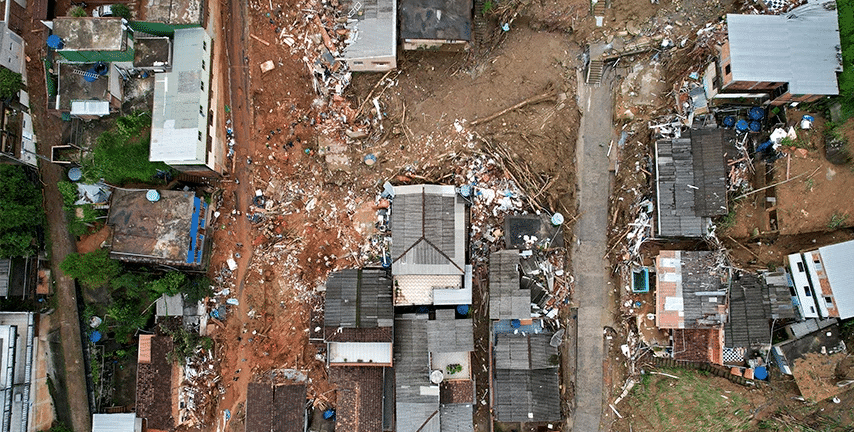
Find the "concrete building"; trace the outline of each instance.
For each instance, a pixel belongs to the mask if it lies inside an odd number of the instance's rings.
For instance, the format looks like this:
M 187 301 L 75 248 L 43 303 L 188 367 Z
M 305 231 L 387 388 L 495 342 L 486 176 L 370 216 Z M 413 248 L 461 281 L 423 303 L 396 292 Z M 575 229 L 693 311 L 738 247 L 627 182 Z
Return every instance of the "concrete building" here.
M 0 432 L 28 432 L 32 407 L 31 403 L 33 355 L 36 350 L 37 340 L 35 336 L 35 318 L 32 312 L 0 312 L 0 403 L 3 409 L 0 419 Z
M 396 68 L 397 32 L 397 0 L 374 0 L 370 1 L 353 1 L 349 3 L 348 21 L 346 27 L 349 31 L 348 38 L 340 55 L 340 59 L 347 61 L 350 70 L 358 72 L 384 72 Z
M 219 176 L 224 170 L 224 157 L 223 150 L 217 141 L 212 122 L 213 114 L 210 98 L 211 90 L 212 40 L 203 28 L 174 29 L 172 67 L 170 72 L 156 74 L 149 160 L 163 162 L 180 171 L 205 176 Z
M 210 217 L 210 210 L 205 202 L 191 192 L 175 191 L 162 191 L 152 194 L 145 190 L 120 190 L 113 191 L 107 222 L 112 229 L 110 244 L 110 257 L 121 261 L 170 266 L 193 269 L 205 269 L 210 239 L 206 237 L 206 225 Z M 149 198 L 155 198 L 154 203 Z
M 400 36 L 405 50 L 437 50 L 460 51 L 467 47 L 472 37 L 472 13 L 473 5 L 471 1 L 437 0 L 400 0 Z
M 834 318 L 845 319 L 854 317 L 854 268 L 852 258 L 854 254 L 854 240 L 822 247 L 815 250 L 788 255 L 793 286 L 797 299 L 797 306 L 802 318 Z
M 840 36 L 835 1 L 811 0 L 805 4 L 781 15 L 727 15 L 728 39 L 718 50 L 717 68 L 708 70 L 715 76 L 707 81 L 710 85 L 713 98 L 739 98 L 748 97 L 761 98 L 776 106 L 791 102 L 814 102 L 826 96 L 838 95 L 837 73 L 842 71 Z
M 49 24 L 53 35 L 59 37 L 62 43 L 62 47 L 57 49 L 57 53 L 61 55 L 66 61 L 76 63 L 115 62 L 129 62 L 134 60 L 134 44 L 133 33 L 128 30 L 127 22 L 123 18 L 113 17 L 57 17 Z

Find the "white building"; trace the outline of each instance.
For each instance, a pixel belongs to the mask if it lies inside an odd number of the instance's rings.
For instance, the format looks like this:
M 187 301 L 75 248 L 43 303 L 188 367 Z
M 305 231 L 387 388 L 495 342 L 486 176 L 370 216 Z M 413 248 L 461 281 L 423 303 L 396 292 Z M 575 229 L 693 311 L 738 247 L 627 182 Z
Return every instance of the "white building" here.
M 794 287 L 793 288 L 798 301 L 798 308 L 803 318 L 836 318 L 845 319 L 854 317 L 854 257 L 854 240 L 852 240 L 801 253 L 790 254 L 788 258 Z
M 2 404 L 2 418 L 0 418 L 0 432 L 28 432 L 29 418 L 33 407 L 30 398 L 32 387 L 32 371 L 33 355 L 36 349 L 34 314 L 30 312 L 0 312 L 0 404 Z

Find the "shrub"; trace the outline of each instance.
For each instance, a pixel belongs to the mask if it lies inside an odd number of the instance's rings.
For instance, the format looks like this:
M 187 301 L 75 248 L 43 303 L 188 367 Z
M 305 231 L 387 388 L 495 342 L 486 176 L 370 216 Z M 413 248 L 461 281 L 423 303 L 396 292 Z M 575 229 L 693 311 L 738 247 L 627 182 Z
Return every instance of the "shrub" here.
M 63 200 L 63 205 L 67 210 L 73 207 L 78 198 L 78 192 L 77 185 L 69 181 L 60 181 L 56 184 L 58 188 Z
M 36 239 L 44 218 L 43 213 L 41 192 L 27 177 L 24 171 L 20 166 L 0 164 L 0 256 L 27 256 L 33 254 L 37 249 Z
M 68 276 L 77 279 L 84 287 L 92 289 L 101 287 L 106 285 L 112 280 L 121 274 L 123 267 L 120 262 L 110 259 L 108 251 L 103 249 L 84 254 L 72 253 L 67 256 L 60 265 L 60 269 Z
M 80 6 L 71 6 L 67 11 L 67 16 L 74 17 L 87 17 L 88 15 L 84 8 Z
M 131 20 L 132 16 L 131 15 L 131 10 L 124 4 L 113 4 L 111 7 L 111 11 L 114 16 L 123 18 L 127 20 Z
M 101 178 L 112 184 L 122 184 L 135 181 L 146 182 L 151 182 L 158 170 L 169 170 L 168 166 L 160 162 L 149 162 L 149 133 L 150 117 L 148 113 L 138 112 L 117 119 L 115 127 L 111 130 L 104 132 L 98 137 L 95 148 L 83 161 L 84 175 L 87 180 L 95 181 Z
M 23 86 L 22 75 L 14 72 L 4 67 L 0 67 L 0 99 L 6 99 L 15 96 L 20 91 Z

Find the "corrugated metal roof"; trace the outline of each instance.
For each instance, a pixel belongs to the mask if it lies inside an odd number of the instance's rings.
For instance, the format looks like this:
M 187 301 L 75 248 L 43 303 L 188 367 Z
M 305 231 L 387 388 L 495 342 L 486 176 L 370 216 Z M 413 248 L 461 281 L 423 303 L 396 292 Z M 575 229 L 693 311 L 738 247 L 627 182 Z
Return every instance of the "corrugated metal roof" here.
M 385 270 L 373 269 L 348 269 L 332 273 L 326 284 L 326 294 L 324 318 L 324 325 L 328 327 L 362 328 L 389 327 L 393 325 L 394 314 L 392 301 L 392 280 Z
M 71 106 L 70 115 L 88 115 L 105 116 L 110 114 L 110 104 L 108 101 L 90 100 L 78 100 L 74 101 L 71 101 Z
M 331 342 L 328 344 L 329 350 L 329 363 L 362 363 L 366 365 L 379 364 L 390 365 L 392 362 L 392 343 L 376 342 Z
M 93 414 L 92 419 L 92 432 L 135 432 L 136 416 L 134 413 L 116 413 L 114 414 Z
M 489 318 L 494 320 L 515 319 L 525 319 L 530 317 L 531 311 L 531 296 L 530 289 L 522 289 L 521 285 L 519 269 L 520 256 L 516 250 L 502 250 L 491 254 L 489 266 Z
M 175 29 L 173 41 L 174 50 L 172 72 L 155 74 L 154 104 L 152 112 L 152 122 L 150 156 L 150 161 L 160 161 L 173 164 L 206 164 L 208 101 L 212 46 L 210 36 L 201 28 Z
M 854 317 L 854 264 L 854 240 L 822 247 L 818 249 L 833 294 L 833 298 L 839 312 L 839 319 L 845 319 Z
M 392 234 L 392 274 L 397 275 L 419 274 L 432 275 L 461 275 L 465 273 L 465 205 L 457 195 L 454 186 L 426 185 L 409 185 L 395 187 L 396 195 L 393 202 L 391 222 Z
M 836 73 L 842 70 L 838 57 L 840 42 L 837 11 L 825 9 L 818 1 L 814 0 L 783 15 L 727 15 L 732 75 L 735 81 L 788 82 L 790 94 L 838 95 L 838 90 Z
M 495 368 L 502 369 L 524 370 L 548 368 L 557 368 L 556 360 L 558 355 L 558 350 L 549 344 L 552 334 L 548 333 L 532 334 L 498 333 L 496 337 L 494 352 Z
M 696 215 L 708 217 L 727 214 L 726 184 L 727 174 L 725 159 L 725 153 L 731 158 L 736 155 L 735 151 L 730 149 L 734 140 L 734 132 L 729 129 L 716 128 L 718 129 L 696 129 L 691 131 L 691 151 L 693 156 L 694 184 L 698 188 L 694 194 L 694 211 Z

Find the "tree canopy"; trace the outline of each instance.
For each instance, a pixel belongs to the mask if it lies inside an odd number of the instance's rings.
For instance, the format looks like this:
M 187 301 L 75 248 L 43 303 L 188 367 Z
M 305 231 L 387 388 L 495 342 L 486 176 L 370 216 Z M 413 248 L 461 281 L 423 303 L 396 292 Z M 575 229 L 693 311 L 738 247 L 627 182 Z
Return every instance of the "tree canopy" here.
M 6 99 L 14 96 L 19 92 L 23 85 L 22 77 L 21 74 L 14 72 L 4 67 L 0 67 L 0 99 Z
M 29 256 L 37 251 L 37 246 L 36 238 L 44 220 L 41 191 L 27 178 L 23 167 L 14 165 L 0 165 L 0 256 Z

